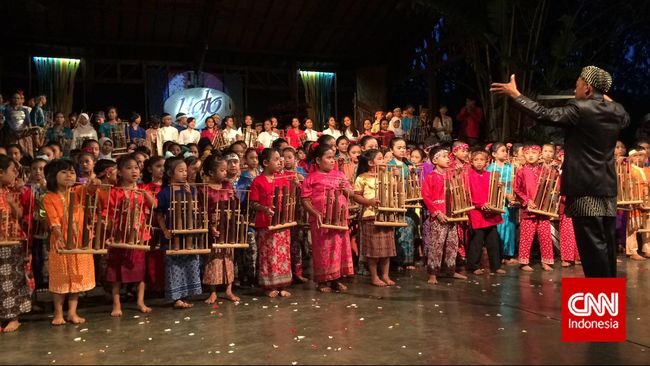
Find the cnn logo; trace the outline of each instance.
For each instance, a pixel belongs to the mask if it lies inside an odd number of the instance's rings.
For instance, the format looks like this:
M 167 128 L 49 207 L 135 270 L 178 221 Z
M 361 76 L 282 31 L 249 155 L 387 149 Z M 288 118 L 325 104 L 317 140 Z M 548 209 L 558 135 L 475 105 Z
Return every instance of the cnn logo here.
M 572 315 L 584 317 L 590 316 L 594 313 L 598 316 L 604 316 L 606 311 L 607 311 L 610 316 L 617 316 L 619 311 L 618 300 L 618 293 L 610 293 L 609 298 L 606 294 L 601 293 L 596 296 L 591 293 L 584 293 L 580 292 L 572 295 L 569 299 L 568 304 L 568 308 Z

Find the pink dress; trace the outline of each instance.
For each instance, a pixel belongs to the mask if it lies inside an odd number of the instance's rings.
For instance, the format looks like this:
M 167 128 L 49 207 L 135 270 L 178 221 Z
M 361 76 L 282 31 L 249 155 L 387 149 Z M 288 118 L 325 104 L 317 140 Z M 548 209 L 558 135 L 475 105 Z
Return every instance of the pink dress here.
M 344 276 L 350 276 L 354 274 L 352 259 L 352 254 L 349 235 L 349 231 L 334 230 L 319 228 L 314 217 L 310 215 L 310 225 L 312 244 L 314 282 L 321 282 L 332 281 Z M 351 190 L 350 183 L 342 172 L 337 170 L 333 170 L 328 173 L 317 171 L 310 173 L 302 184 L 302 197 L 310 200 L 315 210 L 325 214 L 325 189 L 338 189 L 342 181 L 346 190 Z M 348 204 L 346 194 L 339 194 L 338 202 L 347 207 Z M 346 222 L 348 212 L 346 208 L 345 213 Z
M 234 249 L 217 249 L 207 257 L 203 272 L 203 276 L 202 283 L 208 285 L 216 285 L 229 284 L 234 281 Z M 199 202 L 203 203 L 202 195 L 207 195 L 207 201 L 208 207 L 200 207 L 199 209 L 208 211 L 209 225 L 219 227 L 219 222 L 217 222 L 214 213 L 219 205 L 223 206 L 234 193 L 232 185 L 227 181 L 222 184 L 221 190 L 208 186 L 198 190 Z M 210 232 L 210 242 L 217 242 L 217 238 L 213 237 L 212 232 Z M 222 235 L 226 233 L 219 233 Z

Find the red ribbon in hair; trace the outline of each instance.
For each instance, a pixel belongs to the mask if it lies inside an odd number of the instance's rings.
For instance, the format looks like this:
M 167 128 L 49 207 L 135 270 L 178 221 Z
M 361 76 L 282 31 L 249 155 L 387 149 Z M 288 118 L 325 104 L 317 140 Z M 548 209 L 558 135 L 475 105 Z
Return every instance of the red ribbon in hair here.
M 311 146 L 311 147 L 314 151 L 317 147 L 318 149 L 319 144 L 318 142 L 314 142 Z
M 86 147 L 82 149 L 82 152 L 87 153 L 93 154 L 93 149 L 90 147 Z
M 453 146 L 452 153 L 458 152 L 457 151 L 462 149 L 469 150 L 469 145 L 464 143 L 462 144 L 460 144 L 454 147 Z
M 528 146 L 523 149 L 524 153 L 526 151 L 532 150 L 533 151 L 537 151 L 537 152 L 541 151 L 541 147 L 537 145 L 531 145 L 533 146 Z

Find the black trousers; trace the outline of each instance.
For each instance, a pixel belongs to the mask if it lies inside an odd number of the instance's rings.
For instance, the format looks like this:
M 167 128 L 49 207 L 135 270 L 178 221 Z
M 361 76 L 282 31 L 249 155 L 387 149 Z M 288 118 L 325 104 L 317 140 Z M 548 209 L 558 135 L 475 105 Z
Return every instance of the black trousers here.
M 593 217 L 582 216 L 578 217 L 572 217 L 575 234 L 579 253 L 585 277 L 617 277 L 616 260 L 616 217 L 611 217 L 599 216 Z
M 500 268 L 501 257 L 500 254 L 500 242 L 496 226 L 492 226 L 486 228 L 474 229 L 467 253 L 467 261 L 468 269 L 472 271 L 479 268 L 482 252 L 483 245 L 486 247 L 490 266 L 490 271 L 493 272 Z

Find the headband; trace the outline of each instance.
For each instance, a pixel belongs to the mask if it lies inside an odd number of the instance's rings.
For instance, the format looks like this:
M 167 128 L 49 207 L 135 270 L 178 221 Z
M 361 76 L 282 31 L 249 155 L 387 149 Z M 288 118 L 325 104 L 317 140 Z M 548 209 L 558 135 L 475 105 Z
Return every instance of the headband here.
M 434 160 L 443 154 L 446 153 L 448 154 L 450 152 L 446 149 L 442 149 L 440 150 L 434 154 L 433 158 L 431 159 Z
M 538 145 L 531 145 L 533 146 L 528 146 L 523 148 L 524 153 L 525 152 L 530 150 L 534 151 L 539 152 L 541 151 L 541 147 Z
M 640 153 L 644 153 L 646 151 L 640 150 L 631 149 L 628 153 L 628 156 L 632 156 Z
M 469 150 L 469 145 L 465 143 L 462 143 L 452 148 L 452 153 L 456 153 L 459 150 L 466 149 L 464 150 Z

